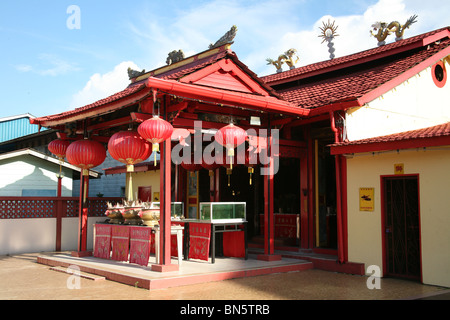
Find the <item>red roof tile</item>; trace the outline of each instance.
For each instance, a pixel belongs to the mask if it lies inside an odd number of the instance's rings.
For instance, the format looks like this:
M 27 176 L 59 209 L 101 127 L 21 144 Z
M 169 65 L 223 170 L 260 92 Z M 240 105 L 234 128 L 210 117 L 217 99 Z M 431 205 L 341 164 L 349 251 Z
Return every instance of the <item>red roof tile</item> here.
M 117 101 L 130 96 L 144 89 L 145 89 L 145 84 L 135 84 L 131 85 L 125 89 L 106 98 L 97 101 L 91 104 L 58 114 L 52 115 L 31 119 L 30 123 L 34 124 L 38 124 L 47 121 L 55 121 L 69 117 L 78 114 L 82 113 L 85 111 L 98 108 L 108 104 L 109 103 Z
M 375 61 L 370 62 L 344 70 L 331 72 L 325 76 L 308 79 L 299 80 L 300 84 L 290 88 L 277 91 L 285 100 L 305 108 L 314 108 L 340 102 L 355 100 L 404 73 L 418 64 L 431 57 L 440 51 L 450 46 L 450 40 L 446 39 L 437 44 L 433 44 L 428 47 L 423 47 L 405 53 Z
M 428 44 L 434 41 L 434 37 L 440 34 L 447 35 L 450 31 L 449 27 L 445 27 L 440 29 L 409 38 L 398 41 L 382 46 L 345 56 L 308 65 L 283 72 L 261 77 L 263 81 L 270 85 L 282 82 L 288 82 L 300 77 L 304 77 L 311 73 L 320 71 L 325 72 L 330 68 L 342 68 L 349 64 L 359 64 L 358 60 L 365 60 L 376 59 L 380 56 L 393 54 L 390 52 L 397 52 L 401 49 L 405 50 L 409 49 L 413 46 L 420 47 Z
M 332 154 L 366 152 L 401 149 L 414 148 L 429 146 L 450 145 L 450 122 L 421 129 L 414 130 L 382 136 L 352 141 L 338 143 L 329 145 L 332 149 Z

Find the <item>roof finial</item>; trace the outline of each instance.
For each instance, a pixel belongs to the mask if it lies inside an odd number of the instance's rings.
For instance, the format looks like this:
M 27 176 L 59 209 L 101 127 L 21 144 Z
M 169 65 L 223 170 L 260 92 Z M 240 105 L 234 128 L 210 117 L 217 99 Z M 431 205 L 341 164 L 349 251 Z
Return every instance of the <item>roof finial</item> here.
M 217 48 L 223 45 L 229 44 L 230 45 L 234 43 L 234 41 L 233 41 L 236 35 L 238 29 L 237 29 L 236 25 L 233 25 L 230 30 L 221 37 L 215 44 L 211 44 L 209 45 L 209 49 L 212 49 Z
M 379 21 L 373 24 L 372 27 L 373 31 L 378 31 L 377 33 L 373 33 L 370 29 L 370 34 L 378 40 L 378 47 L 386 44 L 385 40 L 388 36 L 394 32 L 396 36 L 395 41 L 402 40 L 405 30 L 408 29 L 413 24 L 417 22 L 417 15 L 413 15 L 408 19 L 404 25 L 401 25 L 398 21 L 394 21 L 388 24 L 384 22 Z
M 322 32 L 322 34 L 318 36 L 323 38 L 323 39 L 322 43 L 326 41 L 328 42 L 329 51 L 330 55 L 330 59 L 334 59 L 335 58 L 334 51 L 335 51 L 334 46 L 333 39 L 339 35 L 336 33 L 338 26 L 335 26 L 335 22 L 334 20 L 331 24 L 330 21 L 329 19 L 327 23 L 321 22 L 323 23 L 323 27 L 319 27 L 319 28 Z
M 297 50 L 292 48 L 287 51 L 279 56 L 277 60 L 270 59 L 270 58 L 266 59 L 268 65 L 273 64 L 276 68 L 278 73 L 282 72 L 282 65 L 285 63 L 289 66 L 291 70 L 295 69 L 295 65 L 298 61 L 299 59 L 297 55 L 296 56 Z M 295 54 L 295 59 L 294 57 Z

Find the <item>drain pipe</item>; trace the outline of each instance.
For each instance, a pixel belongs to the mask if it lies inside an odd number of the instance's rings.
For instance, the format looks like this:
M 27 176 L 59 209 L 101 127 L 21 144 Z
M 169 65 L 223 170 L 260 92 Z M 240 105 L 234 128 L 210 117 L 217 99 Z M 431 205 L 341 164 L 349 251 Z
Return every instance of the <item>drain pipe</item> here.
M 336 185 L 336 195 L 337 217 L 337 223 L 338 259 L 338 263 L 344 263 L 344 249 L 342 217 L 341 187 L 341 183 L 340 156 L 335 154 Z M 335 139 L 335 144 L 340 142 L 338 130 L 336 127 L 335 122 L 334 112 L 332 110 L 330 113 L 331 128 L 334 133 Z

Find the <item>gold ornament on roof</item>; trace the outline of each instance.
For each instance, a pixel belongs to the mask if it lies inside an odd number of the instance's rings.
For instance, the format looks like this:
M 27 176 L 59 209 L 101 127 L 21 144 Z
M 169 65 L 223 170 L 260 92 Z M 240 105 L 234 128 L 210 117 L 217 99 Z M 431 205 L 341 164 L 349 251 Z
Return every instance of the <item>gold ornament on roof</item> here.
M 277 73 L 279 73 L 283 71 L 281 66 L 285 63 L 289 66 L 291 70 L 295 68 L 295 64 L 299 61 L 299 57 L 297 55 L 297 50 L 292 48 L 287 51 L 279 56 L 277 60 L 270 59 L 270 58 L 266 59 L 268 65 L 272 64 L 276 67 Z
M 385 22 L 377 22 L 372 25 L 372 30 L 374 31 L 370 30 L 370 34 L 378 40 L 378 47 L 386 44 L 385 39 L 394 32 L 396 36 L 396 41 L 402 40 L 405 30 L 410 28 L 409 27 L 413 24 L 417 22 L 417 15 L 413 15 L 408 19 L 404 25 L 401 25 L 398 21 L 394 21 L 388 24 Z M 376 33 L 372 32 L 376 31 Z
M 323 32 L 318 36 L 323 38 L 322 44 L 326 41 L 328 42 L 329 51 L 330 55 L 330 59 L 334 59 L 335 55 L 334 54 L 334 50 L 335 52 L 334 46 L 333 39 L 339 35 L 336 33 L 338 26 L 335 26 L 335 20 L 331 23 L 329 19 L 327 23 L 321 22 L 323 23 L 323 27 L 319 27 L 319 29 Z
M 322 44 L 323 43 L 326 41 L 330 41 L 335 37 L 339 36 L 336 32 L 338 28 L 338 26 L 335 26 L 335 22 L 334 20 L 331 24 L 330 21 L 329 19 L 327 23 L 321 22 L 323 23 L 323 27 L 319 27 L 319 28 L 322 32 L 322 34 L 318 36 L 323 38 Z

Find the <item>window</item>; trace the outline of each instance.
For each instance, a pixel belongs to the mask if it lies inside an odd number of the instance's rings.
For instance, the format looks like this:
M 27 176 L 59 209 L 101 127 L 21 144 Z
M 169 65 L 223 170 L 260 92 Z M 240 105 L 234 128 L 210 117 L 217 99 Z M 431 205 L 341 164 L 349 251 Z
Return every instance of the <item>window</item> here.
M 444 63 L 441 60 L 432 67 L 432 74 L 433 80 L 436 86 L 440 88 L 444 87 L 444 86 L 446 83 L 447 78 L 446 69 Z

